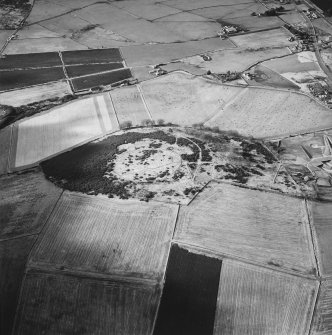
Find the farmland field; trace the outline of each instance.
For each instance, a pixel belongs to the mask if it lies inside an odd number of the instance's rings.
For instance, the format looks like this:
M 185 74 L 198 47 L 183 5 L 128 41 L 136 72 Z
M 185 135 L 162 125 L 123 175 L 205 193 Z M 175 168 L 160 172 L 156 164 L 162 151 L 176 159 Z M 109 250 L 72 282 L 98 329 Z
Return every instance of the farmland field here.
M 305 95 L 283 91 L 277 91 L 269 89 L 248 88 L 245 93 L 239 95 L 235 100 L 220 111 L 205 124 L 209 125 L 218 126 L 224 130 L 232 130 L 237 129 L 241 134 L 260 138 L 269 137 L 279 137 L 291 134 L 296 134 L 318 130 L 327 128 L 332 126 L 332 115 L 331 111 L 314 100 Z
M 332 204 L 324 202 L 311 202 L 314 227 L 317 235 L 319 255 L 320 255 L 320 262 L 322 274 L 326 276 L 332 276 L 332 251 L 331 247 L 332 229 Z
M 11 127 L 7 127 L 1 130 L 0 131 L 0 175 L 3 174 L 7 173 L 8 169 L 8 164 L 10 152 L 10 148 L 11 142 L 12 131 Z
M 66 69 L 69 77 L 75 77 L 87 75 L 96 73 L 109 71 L 121 68 L 123 68 L 123 64 L 121 63 L 108 63 L 104 64 L 92 64 L 78 65 L 66 66 Z
M 121 69 L 114 71 L 107 72 L 100 74 L 95 74 L 77 78 L 71 80 L 75 91 L 79 91 L 89 89 L 97 86 L 104 85 L 109 85 L 128 79 L 132 76 L 130 71 L 127 67 L 126 69 Z
M 100 96 L 96 97 L 79 100 L 23 120 L 18 123 L 18 136 L 15 167 L 18 168 L 36 164 L 42 160 L 78 145 L 91 140 L 99 136 L 102 136 L 105 130 L 118 130 L 117 125 L 113 125 L 109 117 L 106 102 Z
M 153 334 L 156 335 L 181 334 L 202 335 L 212 335 L 216 307 L 221 261 L 201 255 L 191 253 L 174 244 L 171 249 L 167 267 L 166 278 L 155 327 Z
M 30 334 L 38 335 L 45 334 L 98 334 L 121 335 L 145 335 L 151 333 L 154 318 L 156 311 L 159 294 L 158 289 L 153 286 L 144 286 L 132 284 L 122 284 L 114 282 L 98 281 L 77 278 L 58 275 L 58 276 L 42 274 L 28 273 L 23 285 L 23 291 L 20 301 L 17 320 L 14 333 L 23 335 Z
M 65 192 L 61 198 L 47 225 L 45 234 L 33 253 L 29 266 L 35 265 L 48 267 L 65 268 L 80 271 L 96 272 L 111 275 L 129 276 L 156 279 L 160 279 L 165 269 L 168 251 L 177 213 L 177 206 L 158 203 L 144 204 L 138 201 L 122 201 L 70 193 Z
M 182 125 L 191 125 L 194 123 L 202 122 L 212 117 L 219 109 L 230 101 L 234 97 L 242 91 L 242 88 L 232 86 L 220 85 L 180 72 L 179 72 L 141 83 L 140 85 L 142 89 L 145 100 L 153 119 L 163 119 L 167 122 L 171 122 Z
M 318 284 L 312 280 L 303 279 L 272 271 L 224 259 L 221 271 L 214 335 L 239 335 L 246 334 L 279 335 L 301 335 L 308 334 L 312 315 L 315 296 L 318 288 Z
M 240 47 L 245 48 L 256 48 L 281 47 L 285 47 L 297 44 L 293 42 L 288 41 L 288 38 L 292 36 L 286 29 L 280 28 L 281 29 L 276 29 L 265 31 L 248 34 L 235 36 L 230 37 L 230 40 Z
M 61 60 L 57 52 L 46 52 L 44 53 L 37 53 L 23 54 L 7 55 L 5 59 L 0 59 L 0 69 L 3 70 L 22 69 L 26 68 L 43 67 L 47 67 L 62 66 Z
M 144 105 L 139 91 L 136 86 L 131 86 L 133 87 L 122 88 L 110 91 L 110 93 L 115 110 L 120 124 L 126 121 L 131 121 L 133 125 L 140 125 L 143 120 L 150 119 L 149 115 L 146 110 Z
M 180 210 L 175 238 L 180 241 L 213 251 L 219 254 L 224 254 L 272 266 L 286 268 L 306 273 L 315 273 L 316 268 L 311 241 L 310 229 L 304 201 L 296 198 L 292 198 L 277 194 L 241 188 L 227 184 L 216 184 L 212 183 L 201 192 L 188 207 L 182 207 Z
M 1 93 L 0 94 L 0 99 L 1 103 L 11 105 L 15 107 L 32 103 L 44 100 L 49 99 L 60 97 L 71 94 L 70 88 L 66 81 L 60 81 L 56 82 L 24 88 L 19 90 L 13 90 Z
M 13 325 L 21 284 L 23 279 L 26 262 L 31 248 L 36 238 L 35 236 L 31 236 L 15 239 L 0 242 L 0 334 L 11 334 L 11 329 Z
M 313 335 L 327 335 L 331 334 L 332 330 L 332 307 L 331 309 L 332 303 L 332 281 L 323 281 L 320 288 L 320 292 L 318 297 L 318 301 L 316 306 L 313 324 L 313 329 L 311 333 Z
M 18 176 L 13 175 L 1 177 L 0 202 L 0 240 L 5 238 L 16 237 L 27 234 L 38 233 L 47 220 L 59 197 L 62 191 L 44 178 L 41 173 L 28 173 Z
M 12 89 L 35 85 L 65 79 L 65 76 L 62 67 L 51 67 L 53 68 L 31 69 L 8 71 L 4 71 L 6 70 L 0 72 L 1 76 L 0 83 L 0 91 L 4 91 Z

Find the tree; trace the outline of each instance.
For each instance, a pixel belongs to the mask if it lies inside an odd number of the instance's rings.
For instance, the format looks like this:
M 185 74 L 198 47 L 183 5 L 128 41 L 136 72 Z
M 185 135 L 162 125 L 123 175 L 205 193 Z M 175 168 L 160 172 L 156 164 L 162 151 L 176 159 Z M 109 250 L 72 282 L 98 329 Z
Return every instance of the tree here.
M 130 128 L 134 125 L 132 125 L 132 121 L 125 121 L 120 124 L 120 129 L 125 129 Z
M 155 122 L 152 120 L 148 119 L 144 119 L 143 121 L 142 119 L 141 125 L 144 126 L 151 126 L 155 125 Z
M 166 122 L 162 119 L 158 119 L 157 122 L 158 125 L 164 125 L 165 123 Z
M 0 105 L 0 126 L 5 126 L 9 120 L 10 119 L 14 117 L 16 113 L 16 109 L 12 106 L 6 105 Z

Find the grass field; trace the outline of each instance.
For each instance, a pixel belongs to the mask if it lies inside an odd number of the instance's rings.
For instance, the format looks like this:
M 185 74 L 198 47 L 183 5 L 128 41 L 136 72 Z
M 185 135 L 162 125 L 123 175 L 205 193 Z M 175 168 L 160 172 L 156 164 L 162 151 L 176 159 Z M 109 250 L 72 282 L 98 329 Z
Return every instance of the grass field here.
M 21 175 L 13 175 L 1 177 L 0 202 L 0 240 L 5 238 L 16 237 L 27 234 L 38 233 L 47 220 L 57 201 L 62 191 L 44 178 L 41 173 L 28 173 Z
M 332 331 L 332 307 L 331 309 L 332 303 L 332 281 L 323 281 L 320 288 L 320 292 L 318 297 L 318 301 L 316 306 L 312 332 L 310 333 L 313 335 L 329 335 Z
M 119 128 L 114 118 L 113 111 L 109 108 L 109 104 L 107 96 L 99 95 L 93 98 L 89 98 L 76 101 L 32 117 L 23 120 L 18 123 L 18 136 L 15 167 L 18 168 L 35 164 L 49 157 L 74 147 L 102 135 L 107 131 L 114 131 Z
M 224 105 L 241 92 L 242 88 L 223 85 L 223 86 L 183 73 L 179 72 L 141 83 L 140 85 L 142 89 L 145 100 L 153 119 L 163 119 L 167 122 L 170 122 L 181 125 L 191 125 L 194 123 L 203 122 L 211 117 Z
M 180 210 L 176 234 L 176 240 L 181 241 L 207 249 L 219 254 L 224 254 L 271 266 L 286 268 L 306 273 L 315 273 L 316 269 L 314 258 L 309 225 L 304 201 L 297 199 L 277 194 L 241 188 L 227 184 L 216 184 L 212 183 L 201 192 L 188 207 L 182 207 Z
M 311 202 L 312 209 L 312 213 L 314 226 L 317 236 L 318 243 L 318 247 L 320 259 L 321 271 L 324 276 L 332 275 L 332 251 L 331 247 L 332 229 L 332 209 L 331 203 L 321 202 Z
M 17 89 L 1 93 L 0 94 L 0 99 L 1 103 L 11 105 L 16 107 L 18 106 L 25 105 L 36 102 L 48 99 L 59 98 L 72 94 L 69 85 L 64 81 L 57 81 L 59 82 L 48 83 L 40 85 L 24 88 L 17 90 Z
M 316 282 L 291 276 L 284 274 L 224 259 L 221 271 L 214 335 L 240 335 L 244 334 L 289 335 L 304 335 L 309 333 L 310 322 L 313 311 L 314 301 L 318 286 Z
M 0 175 L 3 174 L 7 173 L 8 169 L 8 163 L 10 152 L 11 139 L 12 131 L 11 127 L 7 127 L 1 130 L 0 131 Z
M 265 31 L 248 34 L 235 36 L 230 37 L 230 40 L 240 47 L 245 48 L 259 48 L 280 47 L 285 47 L 297 44 L 295 42 L 291 42 L 287 39 L 292 36 L 286 29 L 280 28 L 281 29 L 276 29 Z
M 204 61 L 202 57 L 198 55 L 187 58 L 180 60 L 186 64 L 189 64 L 197 66 L 206 70 L 209 70 L 214 73 L 225 73 L 228 71 L 236 71 L 241 72 L 245 70 L 251 66 L 257 63 L 274 57 L 278 57 L 289 54 L 289 50 L 286 48 L 278 48 L 258 50 L 252 49 L 248 49 L 236 48 L 238 49 L 215 51 L 207 54 L 213 59 L 208 62 Z
M 33 334 L 38 335 L 45 334 L 99 334 L 122 335 L 143 335 L 151 333 L 154 318 L 156 311 L 159 294 L 158 290 L 154 287 L 131 284 L 121 284 L 97 280 L 79 279 L 72 277 L 37 274 L 29 273 L 24 281 L 23 290 L 19 306 L 18 315 L 14 334 Z
M 126 121 L 131 121 L 133 125 L 141 125 L 142 120 L 150 119 L 149 115 L 145 108 L 139 91 L 135 85 L 131 87 L 121 88 L 110 91 L 111 98 L 120 124 Z
M 65 192 L 52 215 L 47 226 L 46 231 L 41 241 L 34 250 L 30 264 L 54 268 L 64 268 L 72 270 L 102 273 L 108 275 L 114 275 L 160 279 L 165 271 L 166 261 L 177 213 L 177 206 L 158 203 L 144 204 L 138 201 L 119 201 Z
M 291 134 L 296 134 L 318 130 L 327 128 L 332 126 L 332 113 L 328 108 L 321 105 L 307 96 L 300 94 L 283 91 L 278 91 L 265 89 L 249 88 L 244 93 L 239 95 L 233 102 L 225 106 L 225 108 L 220 110 L 217 114 L 205 123 L 209 126 L 219 126 L 220 129 L 227 130 L 232 130 L 236 129 L 240 133 L 247 136 L 262 137 L 279 137 Z
M 35 235 L 18 239 L 14 239 L 0 242 L 0 334 L 11 334 L 11 330 L 13 325 L 20 289 L 24 274 L 25 267 L 28 255 L 33 244 L 36 238 Z

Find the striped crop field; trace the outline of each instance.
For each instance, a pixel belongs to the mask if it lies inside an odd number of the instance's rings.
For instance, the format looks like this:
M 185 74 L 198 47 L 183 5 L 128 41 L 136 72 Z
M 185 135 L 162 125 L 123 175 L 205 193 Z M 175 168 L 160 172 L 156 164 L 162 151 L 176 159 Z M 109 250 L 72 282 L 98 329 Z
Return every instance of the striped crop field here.
M 313 324 L 313 329 L 310 335 L 330 335 L 332 332 L 332 281 L 330 280 L 328 281 L 323 281 L 321 285 L 316 307 L 315 312 Z
M 159 280 L 164 273 L 178 209 L 177 205 L 172 205 L 161 203 L 144 203 L 137 201 L 122 201 L 65 192 L 61 198 L 49 221 L 45 233 L 33 252 L 30 266 L 64 268 L 76 271 L 86 271 L 111 275 L 137 277 Z
M 113 111 L 108 100 L 107 95 L 102 95 L 75 101 L 60 107 L 18 122 L 18 136 L 17 143 L 15 167 L 19 168 L 37 164 L 38 162 L 91 140 L 98 138 L 106 133 L 118 130 L 118 125 Z
M 38 335 L 45 334 L 97 334 L 120 335 L 149 335 L 151 331 L 160 293 L 154 286 L 144 286 L 132 284 L 122 284 L 69 277 L 29 273 L 24 282 L 14 333 L 23 335 L 30 334 Z
M 332 204 L 328 202 L 311 202 L 311 211 L 315 230 L 317 238 L 318 247 L 319 255 L 321 270 L 323 276 L 332 275 L 332 246 L 331 242 L 332 236 Z
M 221 270 L 214 335 L 304 335 L 308 334 L 316 296 L 318 288 L 318 283 L 314 281 L 285 274 L 270 270 L 228 260 L 224 260 Z
M 27 173 L 20 175 L 14 175 L 4 176 L 0 178 L 0 240 L 13 237 L 16 237 L 27 234 L 31 234 L 40 232 L 41 228 L 48 218 L 61 194 L 62 190 L 58 188 L 44 178 L 43 173 Z
M 154 120 L 162 119 L 166 121 L 181 125 L 187 125 L 191 126 L 192 124 L 206 121 L 216 114 L 217 111 L 243 90 L 243 88 L 233 86 L 221 85 L 184 73 L 180 72 L 167 75 L 151 80 L 145 81 L 140 84 L 148 108 Z
M 130 86 L 110 91 L 111 96 L 118 119 L 120 124 L 127 121 L 131 121 L 134 126 L 141 125 L 142 120 L 150 119 L 150 117 L 146 110 L 144 105 L 139 91 L 136 86 Z
M 207 249 L 219 254 L 224 254 L 262 264 L 290 269 L 307 273 L 315 273 L 316 269 L 309 224 L 305 204 L 303 200 L 278 194 L 242 188 L 226 184 L 210 183 L 189 206 L 181 208 L 177 225 L 176 240 Z

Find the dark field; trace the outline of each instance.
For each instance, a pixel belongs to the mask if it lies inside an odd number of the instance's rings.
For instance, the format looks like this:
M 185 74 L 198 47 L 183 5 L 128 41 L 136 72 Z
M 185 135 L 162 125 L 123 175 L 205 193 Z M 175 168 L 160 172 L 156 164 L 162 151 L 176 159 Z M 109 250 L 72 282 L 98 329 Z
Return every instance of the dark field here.
M 105 85 L 109 85 L 123 80 L 128 79 L 132 76 L 130 70 L 128 69 L 122 69 L 124 70 L 119 70 L 101 74 L 97 74 L 88 76 L 81 78 L 77 78 L 72 80 L 73 85 L 75 91 L 79 91 L 92 88 L 98 86 Z
M 4 59 L 0 59 L 0 69 L 9 69 L 7 70 L 18 68 L 28 68 L 62 66 L 61 60 L 58 53 L 54 52 L 47 52 L 45 53 L 37 53 L 23 54 L 7 55 Z
M 69 77 L 75 77 L 87 75 L 102 72 L 104 72 L 116 69 L 123 68 L 123 64 L 121 63 L 110 63 L 106 64 L 96 64 L 80 65 L 66 66 L 66 69 Z
M 51 68 L 32 69 L 9 71 L 0 71 L 0 91 L 2 91 L 30 86 L 65 79 L 65 76 L 62 67 L 55 67 Z
M 88 50 L 70 51 L 66 51 L 62 52 L 62 57 L 65 65 L 86 64 L 100 63 L 121 62 L 122 58 L 119 49 L 115 48 L 110 49 L 104 49 Z
M 172 245 L 166 273 L 166 279 L 155 328 L 154 335 L 206 335 L 213 334 L 214 322 L 221 265 L 221 261 L 201 255 L 191 253 L 183 249 L 176 245 Z
M 11 133 L 11 129 L 10 127 L 6 127 L 6 128 L 0 131 L 0 175 L 6 173 L 7 171 L 7 166 L 9 153 L 10 149 Z
M 30 236 L 22 238 L 4 241 L 0 242 L 0 334 L 4 335 L 11 334 L 11 330 L 13 325 L 15 313 L 21 285 L 23 278 L 25 267 L 30 250 L 36 238 L 35 236 Z
M 0 240 L 6 238 L 17 237 L 26 234 L 38 233 L 50 214 L 60 195 L 61 191 L 45 179 L 41 173 L 25 173 L 27 174 L 5 176 L 0 179 Z
M 159 294 L 159 289 L 154 286 L 146 286 L 130 284 L 122 284 L 100 280 L 86 279 L 60 275 L 54 275 L 29 272 L 26 277 L 23 287 L 14 334 L 28 335 L 57 334 L 66 334 L 89 335 L 93 334 L 108 335 L 145 335 L 151 333 L 154 318 L 156 311 Z

